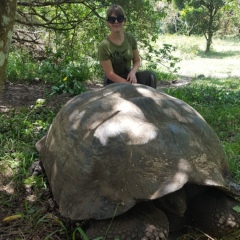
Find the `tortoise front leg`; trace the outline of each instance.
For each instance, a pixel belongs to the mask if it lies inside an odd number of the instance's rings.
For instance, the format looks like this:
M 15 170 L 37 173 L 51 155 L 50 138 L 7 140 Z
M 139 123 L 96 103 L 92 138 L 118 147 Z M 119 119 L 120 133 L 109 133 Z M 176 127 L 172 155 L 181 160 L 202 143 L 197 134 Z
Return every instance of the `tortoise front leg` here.
M 236 206 L 240 206 L 240 202 L 223 192 L 218 190 L 210 189 L 197 196 L 191 200 L 186 214 L 189 221 L 189 224 L 199 229 L 204 232 L 213 237 L 222 237 L 232 233 L 240 228 L 240 213 L 232 209 Z

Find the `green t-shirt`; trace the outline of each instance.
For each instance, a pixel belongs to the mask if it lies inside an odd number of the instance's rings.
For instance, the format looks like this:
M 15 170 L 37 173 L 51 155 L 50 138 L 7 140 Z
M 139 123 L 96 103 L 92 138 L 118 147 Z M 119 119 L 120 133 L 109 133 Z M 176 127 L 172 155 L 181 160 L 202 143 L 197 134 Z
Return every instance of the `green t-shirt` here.
M 110 41 L 108 37 L 103 40 L 99 45 L 98 51 L 99 55 L 99 60 L 102 61 L 110 60 L 112 63 L 113 68 L 114 72 L 120 76 L 124 76 L 126 72 L 127 71 L 131 68 L 131 64 L 133 59 L 133 50 L 137 50 L 137 43 L 133 35 L 129 33 L 124 33 L 125 37 L 124 36 L 124 41 L 121 45 L 117 45 Z

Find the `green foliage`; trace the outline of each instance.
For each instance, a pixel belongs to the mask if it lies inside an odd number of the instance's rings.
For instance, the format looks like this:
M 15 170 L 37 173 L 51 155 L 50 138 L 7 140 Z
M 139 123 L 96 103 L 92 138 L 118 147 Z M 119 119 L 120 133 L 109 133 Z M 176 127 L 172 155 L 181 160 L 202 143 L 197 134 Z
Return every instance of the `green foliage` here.
M 163 81 L 168 81 L 176 79 L 176 75 L 173 74 L 168 72 L 160 71 L 158 71 L 154 73 L 158 76 L 157 77 L 158 81 L 165 80 Z
M 220 9 L 225 5 L 224 1 L 203 1 L 199 0 L 197 1 L 183 1 L 180 7 L 181 7 L 180 15 L 182 20 L 184 24 L 183 24 L 181 28 L 182 30 L 185 25 L 185 28 L 188 34 L 200 34 L 208 32 L 206 31 L 211 31 L 215 32 L 218 30 L 219 26 L 219 19 L 217 18 L 220 13 Z
M 42 103 L 36 103 L 36 105 L 28 109 L 23 107 L 20 111 L 12 110 L 7 114 L 3 114 L 5 113 L 0 114 L 0 120 L 1 146 L 4 146 L 4 148 L 1 148 L 1 152 L 0 156 L 4 156 L 6 154 L 13 154 L 15 157 L 18 153 L 21 155 L 23 154 L 22 150 L 26 150 L 25 154 L 27 160 L 29 156 L 33 154 L 32 149 L 36 148 L 28 143 L 35 142 L 39 139 L 39 136 L 43 135 L 50 124 L 54 114 L 51 110 L 47 108 L 42 106 Z M 15 144 L 18 142 L 23 144 Z
M 240 6 L 239 1 L 233 0 L 229 0 L 225 6 L 221 9 L 221 13 L 222 17 L 221 20 L 221 24 L 219 34 L 223 37 L 225 37 L 227 35 L 231 35 L 235 36 L 239 38 L 239 25 L 240 13 L 239 8 Z
M 81 65 L 79 69 L 78 67 L 73 65 L 70 65 L 66 67 L 65 71 L 64 71 L 61 73 L 66 75 L 65 76 L 62 80 L 62 82 L 58 81 L 56 85 L 52 86 L 52 94 L 56 93 L 58 94 L 65 93 L 69 93 L 73 95 L 76 95 L 86 90 L 84 85 L 83 82 L 88 79 L 88 68 L 83 68 Z
M 29 108 L 23 108 L 18 111 L 13 109 L 7 113 L 0 113 L 0 171 L 3 175 L 6 173 L 13 175 L 11 181 L 14 182 L 17 188 L 21 188 L 24 186 L 31 186 L 33 189 L 38 188 L 45 188 L 46 183 L 41 178 L 37 177 L 29 177 L 29 173 L 28 170 L 34 160 L 38 154 L 35 148 L 35 144 L 43 135 L 49 127 L 52 120 L 54 114 L 50 109 L 43 107 L 41 102 L 37 102 L 36 105 Z M 1 196 L 0 198 L 1 205 L 6 200 L 1 201 Z M 29 211 L 33 211 L 30 208 Z
M 33 61 L 31 57 L 27 52 L 23 51 L 16 51 L 14 52 L 10 52 L 9 56 L 7 72 L 7 79 L 9 79 L 9 81 L 15 82 L 24 81 L 28 81 L 32 80 L 36 77 L 36 73 L 38 70 L 37 64 Z
M 175 4 L 180 10 L 180 19 L 181 19 L 179 28 L 181 29 L 181 33 L 185 31 L 187 35 L 196 34 L 203 34 L 206 40 L 206 52 L 210 52 L 210 47 L 212 43 L 213 34 L 220 28 L 220 21 L 222 12 L 220 11 L 223 7 L 229 3 L 223 0 L 216 0 L 206 1 L 198 0 L 184 1 L 180 4 L 179 0 L 174 0 Z
M 232 208 L 234 209 L 232 210 L 234 210 L 239 213 L 240 213 L 240 206 L 236 206 Z
M 175 0 L 173 1 L 175 5 L 179 10 L 183 10 L 185 6 L 185 4 L 183 0 Z
M 95 65 L 98 64 L 94 61 L 88 61 L 78 56 L 75 57 L 75 62 L 71 61 L 71 57 L 64 54 L 64 50 L 60 50 L 56 53 L 53 53 L 52 50 L 48 50 L 48 58 L 41 61 L 37 61 L 32 57 L 28 54 L 20 51 L 11 52 L 9 58 L 9 63 L 7 73 L 7 79 L 11 82 L 33 82 L 35 78 L 41 79 L 45 82 L 52 85 L 52 93 L 69 93 L 75 95 L 85 91 L 84 83 L 89 79 L 91 74 L 94 75 L 93 71 L 97 71 Z
M 147 68 L 157 71 L 159 67 L 160 66 L 164 66 L 167 71 L 172 74 L 177 73 L 178 69 L 177 64 L 180 60 L 180 59 L 174 56 L 173 53 L 176 49 L 173 45 L 169 44 L 162 44 L 162 48 L 158 48 L 155 46 L 148 46 L 148 48 L 144 51 L 143 55 L 144 60 L 148 61 Z
M 53 53 L 49 48 L 48 54 L 49 58 L 41 62 L 40 69 L 39 69 L 43 79 L 48 79 L 48 82 L 52 82 L 53 86 L 52 87 L 52 93 L 69 93 L 75 95 L 85 91 L 84 82 L 90 78 L 90 68 L 91 70 L 90 64 L 87 63 L 85 59 L 83 59 L 79 56 L 75 56 L 74 60 L 73 62 L 71 57 L 65 54 L 64 49 L 59 49 L 57 53 Z
M 213 86 L 213 84 L 208 85 L 207 86 L 206 81 L 199 80 L 195 80 L 194 84 L 192 84 L 188 86 L 183 89 L 179 89 L 179 91 L 175 90 L 175 94 L 178 94 L 177 98 L 182 98 L 184 95 L 184 101 L 192 102 L 190 103 L 193 104 L 199 104 L 199 103 L 208 105 L 217 104 L 226 105 L 231 104 L 235 105 L 240 104 L 240 92 L 238 91 L 233 90 L 234 88 L 227 89 L 219 87 Z M 236 87 L 236 83 L 232 85 Z M 199 84 L 198 81 L 202 81 Z

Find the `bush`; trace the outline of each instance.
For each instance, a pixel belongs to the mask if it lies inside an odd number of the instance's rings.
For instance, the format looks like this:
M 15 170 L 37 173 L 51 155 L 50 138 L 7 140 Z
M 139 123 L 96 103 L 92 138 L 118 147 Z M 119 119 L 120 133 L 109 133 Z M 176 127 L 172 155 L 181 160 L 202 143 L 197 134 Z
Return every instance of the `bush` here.
M 61 52 L 53 53 L 50 49 L 47 53 L 48 57 L 41 61 L 38 61 L 32 57 L 27 53 L 23 51 L 19 51 L 11 52 L 9 58 L 9 62 L 7 70 L 7 79 L 9 82 L 13 82 L 17 83 L 22 82 L 29 83 L 33 82 L 36 78 L 40 79 L 46 83 L 52 85 L 52 93 L 63 93 L 78 94 L 85 91 L 84 84 L 91 77 L 97 75 L 93 72 L 96 71 L 98 75 L 100 70 L 95 66 L 100 64 L 93 61 L 89 61 L 89 59 L 79 57 L 75 61 L 71 61 L 70 58 Z
M 31 81 L 38 76 L 38 68 L 37 64 L 31 57 L 27 52 L 21 51 L 17 51 L 13 52 L 10 52 L 9 57 L 7 71 L 6 78 L 7 76 L 8 81 L 13 82 L 29 82 Z

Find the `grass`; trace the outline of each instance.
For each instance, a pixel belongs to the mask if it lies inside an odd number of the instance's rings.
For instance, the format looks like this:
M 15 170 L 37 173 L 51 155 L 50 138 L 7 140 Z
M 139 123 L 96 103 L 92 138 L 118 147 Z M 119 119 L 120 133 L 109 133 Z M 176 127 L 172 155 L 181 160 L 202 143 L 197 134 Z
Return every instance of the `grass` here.
M 83 230 L 85 225 L 79 222 L 73 223 L 60 216 L 55 205 L 51 201 L 51 193 L 47 185 L 45 175 L 37 176 L 31 176 L 28 170 L 32 163 L 40 158 L 35 148 L 35 144 L 46 132 L 58 109 L 53 109 L 46 104 L 36 103 L 36 105 L 28 108 L 23 107 L 5 112 L 0 112 L 0 203 L 1 207 L 0 216 L 0 221 L 6 217 L 13 216 L 20 216 L 15 219 L 0 223 L 0 240 L 11 239 L 17 240 L 32 239 L 60 239 L 64 240 L 71 239 L 88 239 Z M 240 183 L 240 109 L 240 86 L 239 81 L 240 71 L 240 45 L 233 39 L 217 39 L 213 45 L 213 52 L 209 55 L 204 54 L 204 40 L 198 37 L 164 36 L 160 41 L 177 45 L 177 50 L 176 54 L 182 58 L 180 75 L 190 76 L 195 79 L 187 86 L 165 89 L 164 91 L 169 94 L 185 101 L 195 108 L 211 126 L 218 135 L 224 147 L 231 171 L 236 180 Z M 198 234 L 190 232 L 180 239 L 212 239 L 203 234 Z M 203 79 L 194 78 L 200 74 L 204 74 Z M 228 239 L 240 239 L 238 232 L 236 237 Z
M 160 36 L 158 43 L 160 46 L 164 43 L 172 44 L 177 49 L 174 55 L 182 60 L 178 65 L 180 69 L 178 74 L 185 76 L 196 77 L 202 74 L 206 77 L 216 78 L 224 78 L 235 77 L 239 78 L 240 74 L 240 46 L 238 38 L 228 37 L 222 39 L 215 37 L 213 39 L 212 48 L 210 53 L 208 54 L 205 53 L 205 47 L 206 41 L 204 37 L 194 36 L 187 36 L 169 35 L 171 36 L 165 35 L 167 36 Z

